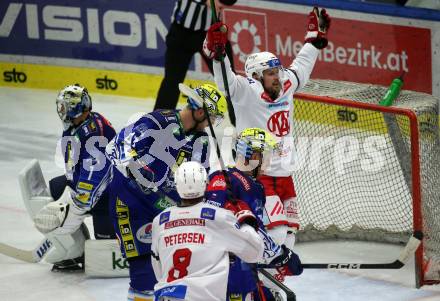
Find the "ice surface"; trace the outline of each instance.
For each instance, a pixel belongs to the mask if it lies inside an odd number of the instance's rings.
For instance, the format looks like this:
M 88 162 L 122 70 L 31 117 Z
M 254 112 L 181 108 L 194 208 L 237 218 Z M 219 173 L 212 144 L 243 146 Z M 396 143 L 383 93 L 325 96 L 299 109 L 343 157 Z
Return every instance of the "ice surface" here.
M 63 130 L 57 115 L 55 104 L 56 91 L 4 88 L 0 88 L 0 227 L 1 231 L 0 242 L 26 249 L 32 249 L 43 237 L 33 226 L 22 201 L 17 178 L 19 171 L 33 158 L 39 159 L 46 180 L 63 172 L 62 167 L 55 164 L 55 152 L 57 139 Z M 335 301 L 345 300 L 350 301 L 401 301 L 408 300 L 428 301 L 440 300 L 440 286 L 427 286 L 418 290 L 414 288 L 414 262 L 410 263 L 402 269 L 395 271 L 384 270 L 343 272 L 323 270 L 306 270 L 302 276 L 289 279 L 287 283 L 296 292 L 298 301 L 316 301 L 320 300 Z M 95 300 L 126 300 L 128 278 L 110 279 L 89 279 L 81 273 L 67 274 L 50 272 L 51 265 L 45 263 L 33 264 L 21 262 L 0 254 L 0 300 L 5 301 L 42 300 L 48 301 Z M 351 261 L 356 262 L 361 258 L 366 262 L 389 262 L 396 258 L 400 248 L 395 246 L 371 243 L 339 242 L 299 244 L 296 249 L 305 262 Z M 92 94 L 93 109 L 101 113 L 109 119 L 117 130 L 124 126 L 133 114 L 150 111 L 153 106 L 152 100 L 147 100 Z M 85 221 L 91 227 L 90 219 Z

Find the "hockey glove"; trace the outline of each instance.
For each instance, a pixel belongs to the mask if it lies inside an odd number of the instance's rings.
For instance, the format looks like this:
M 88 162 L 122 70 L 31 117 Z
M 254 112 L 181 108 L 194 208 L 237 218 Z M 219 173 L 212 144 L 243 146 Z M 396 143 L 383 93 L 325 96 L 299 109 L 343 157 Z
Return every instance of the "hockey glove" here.
M 221 22 L 217 22 L 210 26 L 207 32 L 207 34 L 203 44 L 203 52 L 208 58 L 213 59 L 221 60 L 225 55 L 225 51 L 227 40 L 228 42 L 227 35 L 227 26 Z
M 258 230 L 258 225 L 257 220 L 255 216 L 252 212 L 247 203 L 244 202 L 240 200 L 239 200 L 234 204 L 230 201 L 225 202 L 224 207 L 226 209 L 232 211 L 235 216 L 240 224 L 247 224 L 251 226 L 255 229 Z
M 74 204 L 69 193 L 67 202 L 62 200 L 51 202 L 45 206 L 38 212 L 34 218 L 35 227 L 42 233 L 45 234 L 53 231 L 57 234 L 70 234 L 76 231 L 80 226 L 87 215 L 85 210 Z
M 308 18 L 307 33 L 305 37 L 305 43 L 310 43 L 314 45 L 317 49 L 321 49 L 325 48 L 328 44 L 327 33 L 330 27 L 331 19 L 327 13 L 325 9 L 321 9 L 321 11 L 319 11 L 318 7 L 314 7 L 312 11 L 309 13 Z
M 270 265 L 275 267 L 279 273 L 285 276 L 300 275 L 303 271 L 302 265 L 298 255 L 284 245 L 282 245 L 283 253 L 273 259 Z

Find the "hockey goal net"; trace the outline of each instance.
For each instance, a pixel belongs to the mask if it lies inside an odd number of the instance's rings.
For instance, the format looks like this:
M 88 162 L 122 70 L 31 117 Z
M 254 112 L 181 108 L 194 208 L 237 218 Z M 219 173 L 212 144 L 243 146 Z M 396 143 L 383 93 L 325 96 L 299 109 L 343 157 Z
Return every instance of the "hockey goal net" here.
M 428 260 L 440 262 L 440 145 L 438 119 L 438 100 L 431 95 L 403 90 L 391 108 L 377 105 L 388 89 L 382 86 L 327 80 L 313 80 L 295 97 L 294 136 L 296 150 L 294 178 L 300 210 L 301 230 L 298 235 L 298 241 L 325 239 L 351 239 L 406 244 L 412 233 L 417 230 L 422 231 L 424 235 L 423 243 L 416 252 L 416 286 L 440 282 L 423 271 Z

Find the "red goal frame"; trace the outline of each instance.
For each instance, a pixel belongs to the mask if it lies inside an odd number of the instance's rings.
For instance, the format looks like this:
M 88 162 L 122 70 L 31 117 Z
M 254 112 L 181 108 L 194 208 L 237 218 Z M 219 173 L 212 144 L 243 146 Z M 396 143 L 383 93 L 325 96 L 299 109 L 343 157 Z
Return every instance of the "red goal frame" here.
M 315 102 L 334 105 L 374 111 L 382 113 L 390 113 L 407 117 L 410 123 L 410 138 L 411 160 L 411 175 L 412 189 L 411 193 L 412 197 L 413 215 L 413 231 L 421 231 L 423 234 L 423 223 L 421 189 L 420 160 L 419 133 L 418 119 L 416 113 L 410 109 L 394 107 L 387 107 L 376 104 L 365 103 L 344 99 L 335 98 L 326 96 L 319 96 L 301 93 L 298 93 L 293 97 L 302 101 Z M 423 261 L 424 247 L 422 241 L 415 254 L 415 280 L 417 289 L 426 284 L 435 284 L 440 282 L 440 281 L 428 281 L 424 279 L 423 266 Z

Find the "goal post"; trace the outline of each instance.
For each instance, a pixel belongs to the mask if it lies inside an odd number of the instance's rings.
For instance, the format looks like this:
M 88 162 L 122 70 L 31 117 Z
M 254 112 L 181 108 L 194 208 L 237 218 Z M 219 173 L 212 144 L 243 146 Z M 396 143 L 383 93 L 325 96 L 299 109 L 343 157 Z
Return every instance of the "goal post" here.
M 294 180 L 300 212 L 301 230 L 298 234 L 298 241 L 325 239 L 351 239 L 395 243 L 405 245 L 414 232 L 421 231 L 425 237 L 416 252 L 416 286 L 440 282 L 440 279 L 426 279 L 424 272 L 424 264 L 431 259 L 440 262 L 440 198 L 440 145 L 438 121 L 438 100 L 431 95 L 409 91 L 403 91 L 392 107 L 385 107 L 378 104 L 387 88 L 383 86 L 325 80 L 312 80 L 294 99 L 295 105 L 293 131 L 295 151 L 294 170 Z

